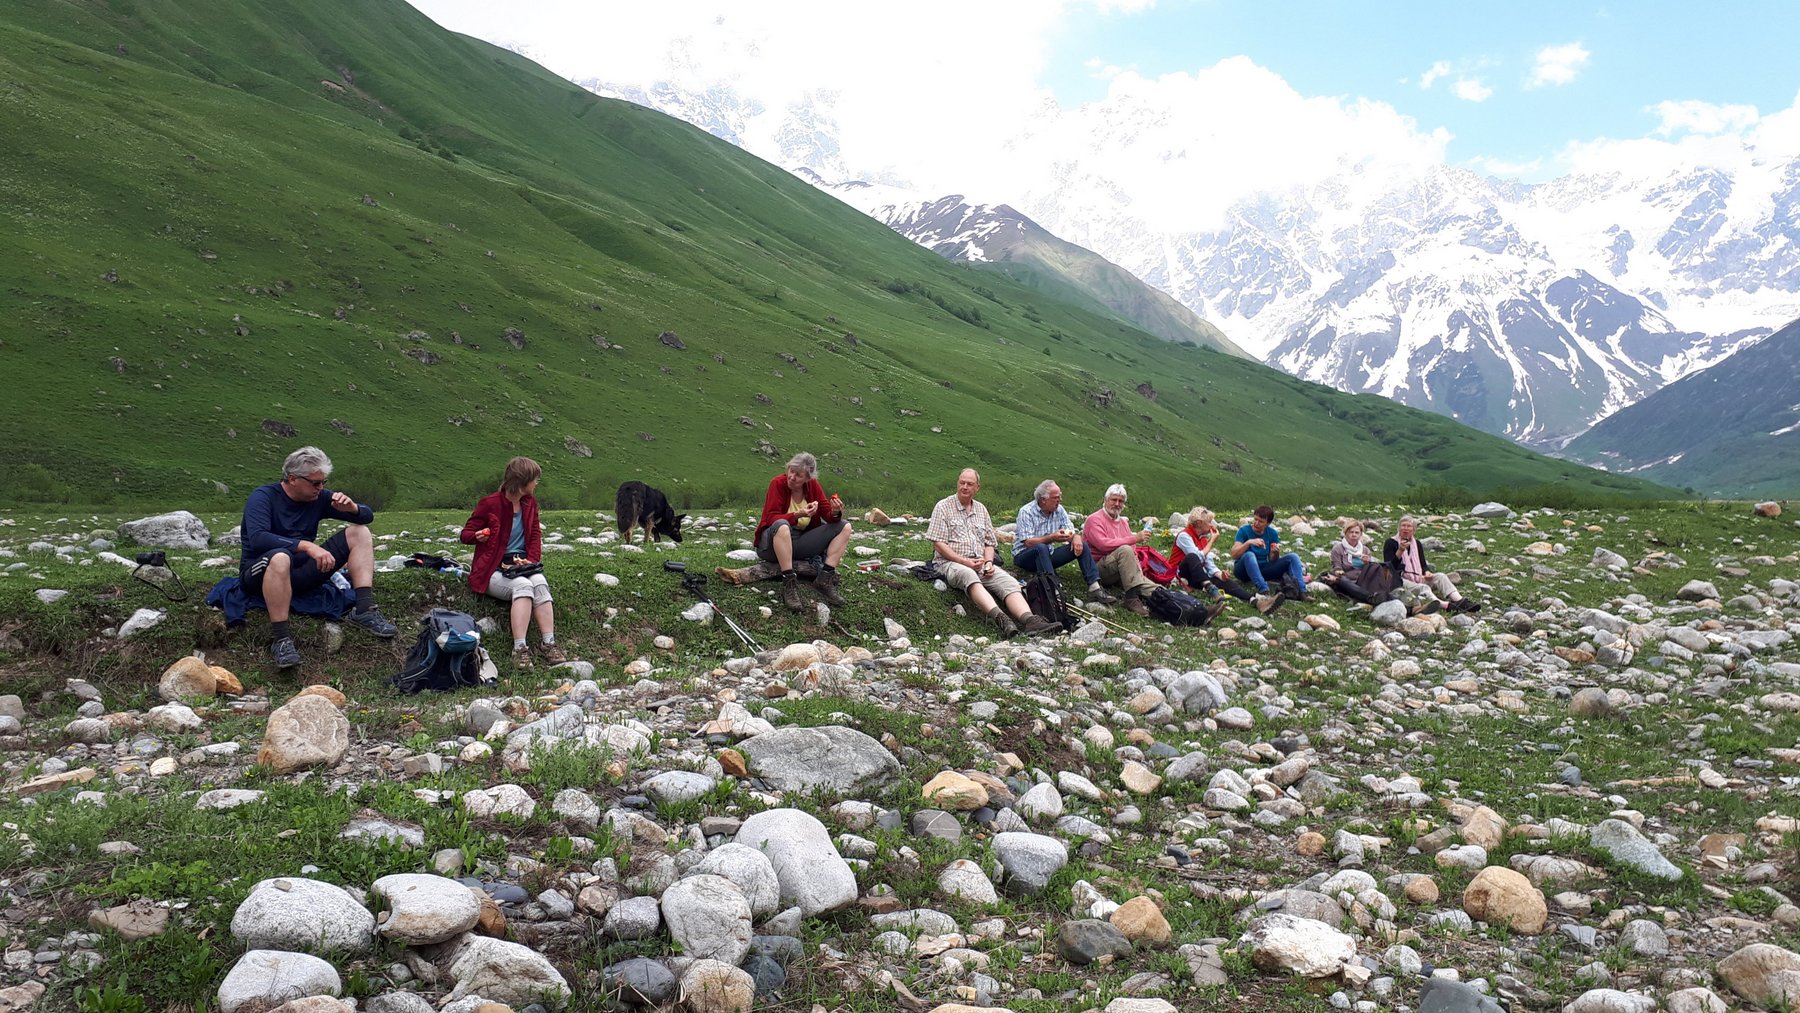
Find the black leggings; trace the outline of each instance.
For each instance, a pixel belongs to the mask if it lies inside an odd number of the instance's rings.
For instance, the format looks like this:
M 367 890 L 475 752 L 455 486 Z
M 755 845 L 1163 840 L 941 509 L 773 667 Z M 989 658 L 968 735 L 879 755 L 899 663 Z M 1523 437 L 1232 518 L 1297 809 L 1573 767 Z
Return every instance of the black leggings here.
M 1252 592 L 1243 584 L 1222 571 L 1208 576 L 1200 559 L 1193 555 L 1184 556 L 1178 567 L 1178 575 L 1197 591 L 1210 584 L 1230 595 L 1241 600 L 1248 601 L 1252 598 Z

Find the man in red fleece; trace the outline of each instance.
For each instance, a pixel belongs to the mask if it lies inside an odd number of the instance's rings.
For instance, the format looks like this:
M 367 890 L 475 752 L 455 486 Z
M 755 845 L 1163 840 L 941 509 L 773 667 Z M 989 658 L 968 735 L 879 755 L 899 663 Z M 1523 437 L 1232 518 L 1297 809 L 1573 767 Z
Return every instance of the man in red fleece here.
M 1126 609 L 1142 616 L 1150 615 L 1144 599 L 1158 586 L 1144 575 L 1136 557 L 1135 546 L 1150 541 L 1148 532 L 1132 532 L 1129 519 L 1122 516 L 1128 493 L 1123 485 L 1115 483 L 1107 489 L 1101 509 L 1088 514 L 1084 523 L 1083 536 L 1098 565 L 1102 584 L 1115 584 L 1124 590 Z

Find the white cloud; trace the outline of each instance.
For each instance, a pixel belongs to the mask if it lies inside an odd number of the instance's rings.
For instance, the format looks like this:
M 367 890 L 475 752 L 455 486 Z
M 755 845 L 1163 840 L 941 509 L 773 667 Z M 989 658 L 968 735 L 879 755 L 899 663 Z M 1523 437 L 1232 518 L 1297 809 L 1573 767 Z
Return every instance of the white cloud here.
M 1540 176 L 1544 169 L 1544 161 L 1540 158 L 1535 158 L 1525 161 L 1512 161 L 1484 156 L 1479 156 L 1469 161 L 1468 165 L 1472 170 L 1503 179 L 1528 179 Z
M 1757 109 L 1754 105 L 1736 104 L 1723 105 L 1694 100 L 1659 102 L 1646 110 L 1656 115 L 1660 121 L 1655 133 L 1666 138 L 1678 133 L 1709 134 L 1741 133 L 1756 125 L 1760 117 Z
M 1440 60 L 1433 63 L 1420 77 L 1419 84 L 1420 89 L 1430 89 L 1435 81 L 1448 75 L 1451 71 L 1451 66 L 1448 61 Z
M 1452 89 L 1453 93 L 1457 98 L 1474 103 L 1481 103 L 1493 95 L 1494 91 L 1479 78 L 1459 78 L 1454 84 Z
M 1573 82 L 1592 54 L 1580 42 L 1542 47 L 1536 54 L 1533 69 L 1526 82 L 1526 88 L 1566 85 Z

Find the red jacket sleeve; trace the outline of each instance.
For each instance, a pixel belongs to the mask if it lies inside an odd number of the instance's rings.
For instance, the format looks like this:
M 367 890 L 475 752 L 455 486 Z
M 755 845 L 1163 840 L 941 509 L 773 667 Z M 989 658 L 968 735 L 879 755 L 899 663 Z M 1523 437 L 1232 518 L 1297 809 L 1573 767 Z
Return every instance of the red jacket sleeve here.
M 460 536 L 461 542 L 465 544 L 475 544 L 477 534 L 484 528 L 491 528 L 497 523 L 497 519 L 491 512 L 487 499 L 485 498 L 478 503 L 465 525 Z

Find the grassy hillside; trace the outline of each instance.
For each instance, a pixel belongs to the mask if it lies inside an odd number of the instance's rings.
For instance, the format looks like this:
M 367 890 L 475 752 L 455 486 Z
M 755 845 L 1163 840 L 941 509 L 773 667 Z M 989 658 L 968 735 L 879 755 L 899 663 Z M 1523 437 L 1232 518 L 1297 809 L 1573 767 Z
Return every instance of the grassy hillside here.
M 1800 322 L 1795 322 L 1710 368 L 1679 380 L 1600 422 L 1565 448 L 1571 457 L 1709 495 L 1737 497 L 1800 496 L 1800 382 Z
M 225 5 L 181 0 L 67 0 L 0 8 L 0 216 L 9 237 L 0 265 L 9 307 L 0 370 L 28 393 L 0 406 L 0 439 L 12 450 L 0 479 L 0 501 L 176 501 L 196 509 L 230 509 L 297 444 L 318 443 L 339 461 L 341 487 L 394 506 L 464 503 L 472 490 L 491 488 L 506 456 L 528 453 L 546 464 L 553 505 L 607 504 L 620 480 L 641 476 L 689 503 L 749 498 L 794 450 L 819 453 L 826 483 L 853 501 L 930 502 L 966 463 L 984 468 L 1001 499 L 1055 473 L 1081 502 L 1121 478 L 1150 503 L 1445 485 L 1473 488 L 1552 485 L 1568 495 L 1655 493 L 1651 485 L 1543 458 L 1440 417 L 1322 388 L 1220 353 L 1170 344 L 991 274 L 950 264 L 789 175 L 665 115 L 588 94 L 516 55 L 443 31 L 401 1 L 293 0 Z

